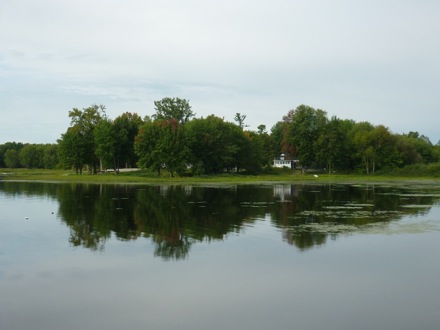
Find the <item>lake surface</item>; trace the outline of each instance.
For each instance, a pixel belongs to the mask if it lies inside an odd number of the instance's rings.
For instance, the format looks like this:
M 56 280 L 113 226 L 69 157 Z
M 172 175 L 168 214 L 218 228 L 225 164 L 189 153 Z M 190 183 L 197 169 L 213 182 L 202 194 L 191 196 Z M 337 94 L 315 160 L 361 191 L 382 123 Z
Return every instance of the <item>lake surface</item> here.
M 0 182 L 0 329 L 76 329 L 339 329 L 440 329 L 440 185 L 280 185 L 199 186 L 93 185 L 12 182 Z

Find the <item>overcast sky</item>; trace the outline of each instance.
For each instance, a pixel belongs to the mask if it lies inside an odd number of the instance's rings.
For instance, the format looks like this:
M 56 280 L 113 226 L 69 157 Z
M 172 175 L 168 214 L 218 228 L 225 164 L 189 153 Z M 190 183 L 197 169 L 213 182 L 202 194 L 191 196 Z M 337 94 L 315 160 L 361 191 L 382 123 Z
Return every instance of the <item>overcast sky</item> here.
M 269 129 L 290 110 L 304 104 L 327 111 L 329 118 L 333 116 L 385 125 L 395 134 L 416 131 L 427 136 L 436 144 L 440 137 L 440 0 L 273 0 L 269 1 L 249 0 L 161 0 L 1 0 L 0 5 L 0 143 L 11 141 L 35 143 L 54 143 L 69 126 L 68 111 L 74 108 L 85 108 L 93 104 L 104 104 L 111 119 L 127 111 L 137 113 L 142 116 L 154 114 L 154 101 L 167 97 L 187 98 L 198 118 L 214 114 L 231 122 L 237 112 L 247 116 L 245 122 L 253 131 L 262 123 Z

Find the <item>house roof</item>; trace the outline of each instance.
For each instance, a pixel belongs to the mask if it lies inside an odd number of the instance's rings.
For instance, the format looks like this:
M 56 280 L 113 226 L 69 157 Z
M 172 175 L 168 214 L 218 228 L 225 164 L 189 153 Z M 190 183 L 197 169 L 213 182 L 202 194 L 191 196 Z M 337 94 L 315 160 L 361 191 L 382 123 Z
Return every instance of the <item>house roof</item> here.
M 274 158 L 274 160 L 281 160 L 282 157 L 284 159 L 282 160 L 291 161 L 296 161 L 296 159 L 292 156 L 288 154 L 284 154 L 284 153 Z

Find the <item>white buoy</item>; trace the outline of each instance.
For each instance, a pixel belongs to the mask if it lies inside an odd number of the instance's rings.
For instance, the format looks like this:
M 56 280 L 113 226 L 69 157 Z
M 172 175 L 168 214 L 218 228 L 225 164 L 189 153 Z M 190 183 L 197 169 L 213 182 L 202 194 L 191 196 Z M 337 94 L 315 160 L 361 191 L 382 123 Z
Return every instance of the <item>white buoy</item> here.
M 316 174 L 313 176 L 316 178 L 318 178 L 318 175 Z

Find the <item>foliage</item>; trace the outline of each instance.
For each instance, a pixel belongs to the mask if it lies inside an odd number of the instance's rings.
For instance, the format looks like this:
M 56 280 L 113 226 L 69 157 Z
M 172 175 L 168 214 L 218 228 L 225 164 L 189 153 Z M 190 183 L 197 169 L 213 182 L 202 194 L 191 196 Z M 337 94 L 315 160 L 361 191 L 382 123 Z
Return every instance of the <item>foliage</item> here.
M 44 168 L 43 159 L 44 154 L 44 150 L 40 147 L 34 144 L 26 144 L 21 150 L 19 155 L 20 161 L 20 162 L 24 167 L 29 168 Z
M 302 168 L 333 173 L 362 173 L 371 174 L 424 164 L 433 164 L 440 161 L 440 145 L 433 145 L 427 137 L 412 131 L 406 134 L 394 134 L 385 126 L 334 117 L 328 118 L 325 111 L 304 105 L 291 110 L 267 132 L 265 124 L 258 125 L 257 131 L 245 130 L 246 115 L 235 113 L 235 124 L 213 115 L 196 119 L 188 101 L 184 99 L 167 97 L 154 102 L 156 113 L 143 119 L 135 113 L 126 112 L 112 120 L 108 118 L 103 105 L 94 105 L 80 110 L 75 108 L 67 113 L 72 121 L 55 145 L 26 144 L 10 142 L 0 145 L 0 167 L 53 168 L 72 168 L 80 175 L 85 167 L 95 174 L 99 163 L 106 168 L 112 168 L 117 172 L 120 168 L 137 166 L 154 171 L 159 175 L 163 171 L 171 175 L 209 175 L 230 172 L 259 174 L 271 172 L 273 159 L 283 153 L 298 159 Z
M 178 174 L 183 172 L 186 164 L 187 154 L 187 146 L 184 140 L 185 138 L 183 130 L 184 126 L 175 119 L 169 119 L 167 120 L 156 120 L 152 122 L 146 122 L 140 129 L 135 141 L 135 151 L 139 158 L 138 165 L 142 168 L 151 168 L 157 171 L 159 176 L 162 168 L 167 168 L 172 177 L 176 171 Z
M 317 156 L 317 142 L 320 136 L 323 132 L 327 121 L 326 113 L 322 110 L 317 110 L 311 107 L 304 105 L 300 105 L 294 110 L 290 110 L 288 114 L 284 117 L 284 121 L 288 124 L 288 141 L 290 144 L 295 146 L 298 158 L 304 167 L 309 167 L 319 165 L 323 162 Z
M 118 158 L 120 162 L 125 164 L 125 167 L 135 167 L 138 159 L 134 149 L 134 142 L 139 130 L 139 128 L 144 122 L 140 116 L 135 113 L 126 112 L 121 115 L 115 118 L 113 122 L 115 132 L 123 132 L 123 134 L 117 142 L 117 152 Z
M 4 144 L 1 144 L 0 147 L 0 167 L 10 167 L 5 164 L 5 155 L 6 151 L 11 150 L 15 150 L 18 154 L 20 151 L 22 147 L 23 149 L 23 143 L 12 142 L 8 142 Z
M 241 129 L 245 129 L 243 128 L 248 127 L 248 125 L 244 124 L 244 120 L 246 119 L 246 115 L 243 115 L 239 113 L 236 113 L 235 117 L 234 118 L 234 122 L 235 120 L 237 124 Z
M 74 168 L 77 174 L 81 174 L 84 164 L 87 147 L 83 134 L 78 126 L 74 126 L 68 128 L 66 132 L 61 137 L 58 141 L 59 145 L 59 155 L 61 163 L 64 168 Z
M 336 117 L 332 117 L 331 120 L 326 123 L 316 142 L 317 154 L 317 158 L 321 164 L 325 166 L 329 174 L 332 173 L 335 169 L 340 171 L 346 170 L 351 162 L 351 156 L 353 149 L 351 141 L 348 137 L 348 133 L 353 125 L 350 121 L 344 121 Z
M 1 167 L 18 168 L 22 167 L 29 168 L 38 168 L 55 169 L 58 164 L 58 144 L 31 144 L 11 143 L 9 142 L 3 145 L 0 145 L 0 158 L 3 163 Z M 10 148 L 5 150 L 8 146 Z
M 4 155 L 4 162 L 6 167 L 14 169 L 14 168 L 18 168 L 20 164 L 19 153 L 17 150 L 13 149 L 7 149 Z
M 180 124 L 184 124 L 196 115 L 192 111 L 188 100 L 184 99 L 164 97 L 162 100 L 154 102 L 155 106 L 156 114 L 153 116 L 155 120 L 176 119 Z
M 102 119 L 106 117 L 104 106 L 96 104 L 82 110 L 75 108 L 68 112 L 71 119 L 71 128 L 75 128 L 76 137 L 77 138 L 71 141 L 77 144 L 71 147 L 80 149 L 80 151 L 76 152 L 76 156 L 81 158 L 77 163 L 82 165 L 87 164 L 93 168 L 93 173 L 97 173 L 97 166 L 98 160 L 95 152 L 96 148 L 94 136 L 94 131 L 95 127 Z
M 207 174 L 220 173 L 227 169 L 230 171 L 235 168 L 240 168 L 243 164 L 243 159 L 239 156 L 246 146 L 246 140 L 240 127 L 232 123 L 226 122 L 221 118 L 211 115 L 206 118 L 195 119 L 186 124 L 186 132 L 188 147 L 191 152 L 189 162 L 193 174 Z
M 117 150 L 117 146 L 118 140 L 120 133 L 124 134 L 124 132 L 117 131 L 115 130 L 112 122 L 108 119 L 104 119 L 97 123 L 94 129 L 94 141 L 96 148 L 95 152 L 96 156 L 100 159 L 102 165 L 107 168 L 109 166 L 115 170 L 113 171 L 117 171 L 119 167 L 117 163 L 117 157 L 116 159 Z

